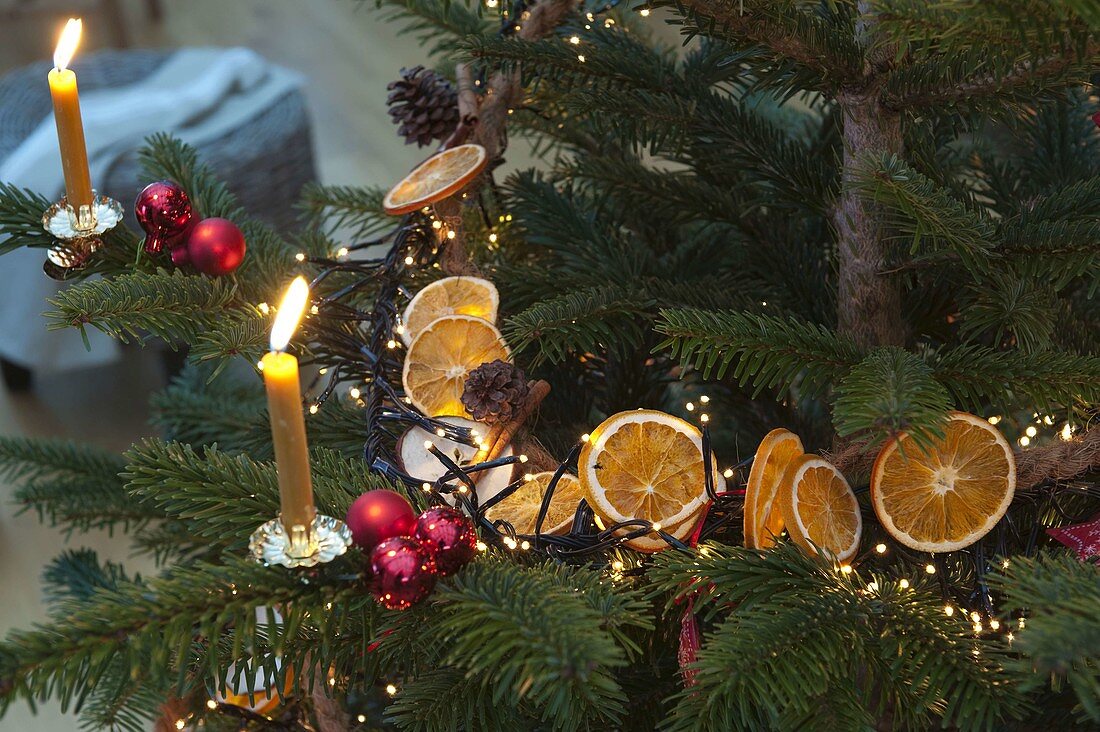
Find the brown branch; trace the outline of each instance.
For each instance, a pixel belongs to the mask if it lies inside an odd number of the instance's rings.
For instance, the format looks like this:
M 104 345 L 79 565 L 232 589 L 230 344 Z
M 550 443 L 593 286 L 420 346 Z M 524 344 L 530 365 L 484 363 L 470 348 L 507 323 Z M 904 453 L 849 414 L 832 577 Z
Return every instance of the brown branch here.
M 720 2 L 713 0 L 676 0 L 676 3 L 654 3 L 675 5 L 678 11 L 697 25 L 709 35 L 714 35 L 713 26 L 717 26 L 739 39 L 765 47 L 781 58 L 795 61 L 816 71 L 824 77 L 840 81 L 858 76 L 861 70 L 845 59 L 825 55 L 818 49 L 811 48 L 805 40 L 781 25 L 752 10 L 743 8 L 744 3 Z
M 1082 54 L 1070 56 L 1059 54 L 1049 56 L 1038 60 L 1021 60 L 1001 75 L 991 72 L 977 75 L 939 89 L 929 90 L 911 94 L 885 94 L 883 100 L 884 105 L 893 110 L 915 109 L 948 104 L 974 98 L 991 96 L 1009 89 L 1022 87 L 1032 82 L 1054 79 L 1074 65 L 1081 65 L 1085 73 L 1100 57 L 1100 43 L 1091 42 Z
M 507 146 L 506 126 L 509 110 L 513 109 L 522 97 L 522 77 L 518 68 L 507 72 L 497 71 L 488 79 L 485 95 L 482 99 L 476 115 L 478 121 L 473 133 L 473 140 L 486 148 L 491 162 L 501 157 Z M 520 29 L 516 36 L 525 41 L 535 41 L 552 32 L 576 6 L 576 0 L 542 0 L 519 19 Z
M 1094 471 L 1100 471 L 1100 428 L 1092 428 L 1069 440 L 1049 445 L 1015 452 L 1017 471 L 1017 490 L 1026 492 L 1044 483 L 1069 481 Z M 852 479 L 869 476 L 878 453 L 878 445 L 861 441 L 853 443 L 826 457 L 842 473 Z
M 486 83 L 484 96 L 477 96 L 471 65 L 463 61 L 456 68 L 460 122 L 454 133 L 443 144 L 444 149 L 470 141 L 485 147 L 491 167 L 499 162 L 507 146 L 507 122 L 510 112 L 523 97 L 522 76 L 518 69 L 494 72 Z M 462 223 L 460 194 L 434 204 L 436 214 L 446 225 L 441 233 L 454 232 L 454 237 L 440 241 L 444 248 L 441 267 L 448 275 L 478 275 L 478 269 L 471 259 L 466 245 Z M 521 17 L 518 37 L 526 41 L 538 40 L 552 31 L 575 7 L 577 0 L 542 0 Z M 484 176 L 466 189 L 471 190 L 484 183 Z

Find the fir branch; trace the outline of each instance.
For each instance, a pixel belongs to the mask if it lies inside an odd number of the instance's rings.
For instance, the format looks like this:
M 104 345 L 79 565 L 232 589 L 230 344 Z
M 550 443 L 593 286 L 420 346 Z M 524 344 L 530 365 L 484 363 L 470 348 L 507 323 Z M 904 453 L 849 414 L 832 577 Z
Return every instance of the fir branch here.
M 584 196 L 565 186 L 560 188 L 532 172 L 512 176 L 508 181 L 506 193 L 513 202 L 517 224 L 529 244 L 542 249 L 543 257 L 555 263 L 556 271 L 580 288 L 605 286 L 611 283 L 626 283 L 634 281 L 653 266 L 654 254 L 651 249 L 635 237 L 622 236 L 619 231 L 613 231 L 600 220 L 594 205 Z
M 690 83 L 676 72 L 675 57 L 670 53 L 647 44 L 634 35 L 597 26 L 583 35 L 583 41 L 576 44 L 563 42 L 561 38 L 550 38 L 535 41 L 497 37 L 472 38 L 464 43 L 465 50 L 471 57 L 498 62 L 507 70 L 519 66 L 529 76 L 537 77 L 540 83 L 550 83 L 556 86 L 594 90 L 612 89 L 629 90 L 644 94 L 674 94 L 682 96 L 681 88 Z
M 480 12 L 471 11 L 465 4 L 456 2 L 436 2 L 432 0 L 375 0 L 376 7 L 383 8 L 386 20 L 404 22 L 400 33 L 413 35 L 428 47 L 428 53 L 433 55 L 456 51 L 459 40 L 487 34 L 492 26 L 480 16 Z
M 707 181 L 736 181 L 750 190 L 741 194 L 759 207 L 779 207 L 805 216 L 828 215 L 831 211 L 840 188 L 840 177 L 837 161 L 840 156 L 839 147 L 824 137 L 822 123 L 812 114 L 790 112 L 784 116 L 768 113 L 768 107 L 758 101 L 735 100 L 719 94 L 710 94 L 695 116 L 691 130 L 693 136 L 686 159 Z M 797 137 L 790 132 L 792 128 L 805 130 L 803 135 Z
M 43 571 L 43 580 L 47 589 L 49 601 L 56 603 L 69 599 L 81 600 L 90 598 L 98 588 L 117 589 L 121 584 L 132 581 L 120 564 L 108 561 L 100 563 L 97 553 L 91 549 L 83 548 L 66 550 L 52 560 Z
M 205 163 L 200 163 L 197 151 L 191 146 L 168 134 L 158 133 L 146 138 L 145 145 L 138 153 L 139 159 L 146 174 L 152 179 L 168 179 L 177 183 L 187 192 L 195 210 L 197 219 L 215 217 L 225 218 L 238 223 L 245 216 L 236 198 Z
M 1045 351 L 1030 353 L 1013 350 L 996 350 L 976 345 L 962 345 L 931 354 L 929 359 L 937 378 L 951 393 L 953 398 L 961 407 L 976 410 L 989 403 L 1003 406 L 1024 403 L 1030 408 L 1053 413 L 1059 406 L 1094 404 L 1100 401 L 1100 357 Z
M 300 265 L 294 256 L 300 252 L 271 227 L 249 219 L 242 219 L 239 223 L 248 248 L 247 254 L 239 267 L 233 274 L 241 299 L 256 303 L 266 301 L 277 302 L 290 279 L 300 271 Z
M 1100 45 L 1079 55 L 1075 49 L 1062 54 L 1020 59 L 1019 48 L 1015 45 L 1005 49 L 979 48 L 916 62 L 892 73 L 887 81 L 883 94 L 884 104 L 893 109 L 916 111 L 939 107 L 965 112 L 1004 113 L 1006 104 L 1023 105 L 1046 93 L 1070 86 L 1086 83 L 1100 53 Z
M 155 273 L 135 273 L 114 278 L 81 282 L 60 292 L 48 302 L 55 308 L 47 314 L 51 329 L 74 327 L 82 330 L 89 325 L 125 343 L 135 342 L 144 343 L 150 336 L 156 336 L 171 344 L 176 340 L 193 341 L 217 322 L 234 302 L 236 290 L 229 280 L 185 275 L 180 271 L 159 270 Z
M 277 568 L 264 567 L 248 559 L 227 558 L 222 564 L 197 563 L 146 583 L 127 583 L 98 591 L 85 602 L 68 601 L 58 608 L 58 620 L 31 630 L 12 632 L 0 646 L 0 704 L 4 708 L 18 697 L 30 700 L 54 698 L 67 710 L 113 671 L 116 663 L 126 672 L 158 684 L 167 682 L 178 668 L 186 685 L 188 668 L 198 668 L 215 679 L 224 679 L 227 663 L 244 658 L 244 648 L 250 646 L 258 652 L 276 647 L 284 651 L 284 667 L 302 668 L 303 654 L 295 643 L 298 633 L 309 630 L 302 620 L 311 613 L 314 618 L 326 618 L 325 606 L 333 602 L 353 613 L 371 601 L 354 582 L 301 582 L 299 575 Z M 255 618 L 255 607 L 283 607 L 286 624 L 277 629 L 270 625 L 259 626 Z M 312 631 L 310 641 L 314 664 L 328 668 L 323 649 L 331 645 Z M 223 653 L 216 639 L 232 631 L 236 654 Z M 340 623 L 323 620 L 318 627 L 321 636 L 339 629 Z M 298 675 L 300 685 L 311 677 Z
M 258 307 L 246 306 L 239 309 L 230 311 L 224 317 L 214 321 L 209 329 L 199 335 L 195 340 L 189 353 L 190 360 L 197 363 L 214 362 L 215 366 L 210 378 L 214 378 L 234 359 L 239 357 L 249 364 L 256 364 L 264 353 L 270 337 L 270 331 L 273 317 L 263 313 Z
M 91 730 L 126 730 L 134 732 L 145 732 L 168 694 L 166 688 L 150 685 L 142 678 L 134 678 L 116 661 L 108 666 L 102 677 L 83 702 L 80 712 L 81 728 Z M 109 561 L 101 563 L 95 551 L 87 549 L 65 551 L 51 562 L 42 573 L 50 603 L 56 605 L 71 601 L 91 601 L 100 590 L 111 593 L 141 581 L 139 577 L 131 579 L 119 564 Z
M 651 574 L 656 590 L 670 593 L 669 608 L 679 598 L 694 594 L 696 609 L 723 620 L 707 637 L 695 666 L 697 685 L 679 693 L 667 728 L 675 730 L 784 728 L 793 719 L 813 721 L 821 703 L 829 704 L 827 717 L 857 718 L 862 707 L 888 728 L 929 728 L 935 719 L 967 729 L 992 730 L 1000 721 L 1022 714 L 1022 699 L 1008 683 L 997 645 L 981 645 L 970 636 L 966 619 L 945 616 L 940 597 L 924 588 L 906 586 L 880 576 L 868 578 L 842 573 L 788 543 L 766 553 L 709 543 L 696 552 L 667 552 L 657 555 Z M 823 699 L 807 693 L 807 689 L 830 689 L 838 687 L 853 690 L 854 699 Z M 869 668 L 866 659 L 882 659 L 881 673 L 873 660 Z M 813 723 L 812 729 L 830 729 Z
M 730 187 L 712 184 L 695 174 L 685 171 L 659 170 L 644 164 L 639 157 L 629 156 L 586 155 L 580 156 L 563 169 L 563 174 L 588 190 L 595 192 L 603 205 L 613 207 L 623 220 L 642 212 L 672 226 L 692 223 L 743 228 L 748 207 L 741 192 Z
M 1024 656 L 1012 667 L 1023 689 L 1034 689 L 1050 682 L 1056 689 L 1064 684 L 1070 688 L 1092 723 L 1100 723 L 1100 627 L 1095 610 L 1100 604 L 1100 567 L 1095 563 L 1081 562 L 1064 553 L 1060 555 L 1044 555 L 1037 558 L 1014 557 L 1005 572 L 990 578 L 991 585 L 1002 592 L 1001 610 L 1008 619 L 1019 613 L 1027 613 L 1026 629 L 1022 620 L 1013 646 Z
M 972 339 L 991 341 L 996 344 L 1015 347 L 1026 353 L 1049 349 L 1060 313 L 1057 303 L 1049 286 L 1029 278 L 1016 277 L 1011 271 L 1003 270 L 991 274 L 987 279 L 971 285 L 961 313 L 961 330 Z
M 918 445 L 927 444 L 932 436 L 942 434 L 941 424 L 950 404 L 948 390 L 933 377 L 932 369 L 916 355 L 895 347 L 876 348 L 849 372 L 837 386 L 833 420 L 838 436 L 847 437 L 862 432 L 870 433 L 875 441 L 886 439 L 904 431 L 913 436 Z
M 460 732 L 464 730 L 483 730 L 487 732 L 513 732 L 518 729 L 536 729 L 539 720 L 522 713 L 512 706 L 494 703 L 493 686 L 488 679 L 472 679 L 463 671 L 453 668 L 435 668 L 427 670 L 404 684 L 386 711 L 386 719 L 402 730 L 413 732 Z
M 1100 176 L 1092 176 L 1044 192 L 1042 196 L 1027 202 L 1018 213 L 1002 222 L 1000 229 L 1004 258 L 1012 263 L 1017 272 L 1033 280 L 1049 282 L 1049 286 L 1057 291 L 1066 287 L 1074 278 L 1081 277 L 1092 283 L 1100 282 L 1100 260 L 1094 255 L 1100 245 L 1100 217 L 1094 212 L 1094 203 L 1100 195 Z
M 128 463 L 123 477 L 132 496 L 157 506 L 168 516 L 191 520 L 194 534 L 230 549 L 241 549 L 246 545 L 248 537 L 264 516 L 273 517 L 280 511 L 276 469 L 273 463 L 258 463 L 243 455 L 228 455 L 210 446 L 198 452 L 189 445 L 146 440 L 131 448 L 126 455 Z M 364 460 L 346 460 L 329 450 L 314 450 L 311 466 L 314 480 L 314 494 L 318 511 L 328 515 L 343 516 L 354 499 L 365 489 L 389 487 L 388 483 L 372 473 Z
M 732 364 L 734 368 L 731 376 L 743 386 L 752 383 L 754 396 L 765 389 L 786 390 L 796 384 L 800 393 L 805 396 L 820 395 L 828 385 L 837 381 L 862 358 L 860 349 L 852 342 L 818 325 L 796 319 L 727 311 L 711 312 L 694 309 L 662 309 L 655 330 L 669 337 L 658 347 L 667 348 L 685 365 L 692 364 L 708 378 L 712 373 L 721 380 Z
M 657 0 L 647 3 L 651 7 L 674 7 L 682 19 L 683 33 L 690 36 L 701 35 L 726 41 L 734 45 L 756 45 L 766 50 L 771 58 L 793 62 L 812 71 L 823 85 L 834 85 L 860 77 L 863 61 L 863 54 L 856 42 L 852 16 L 846 14 L 838 3 L 829 9 L 836 14 L 814 15 L 802 10 L 802 4 L 791 0 L 772 2 L 764 0 Z
M 154 394 L 150 401 L 151 421 L 168 440 L 203 446 L 217 443 L 224 452 L 246 451 L 246 446 L 251 447 L 250 437 L 254 431 L 267 432 L 267 425 L 259 420 L 264 414 L 266 405 L 260 380 L 250 382 L 226 376 L 210 378 L 206 369 L 189 366 L 163 390 Z
M 364 188 L 348 186 L 326 186 L 310 182 L 303 188 L 299 206 L 315 225 L 324 227 L 329 231 L 351 229 L 359 236 L 367 236 L 381 231 L 393 225 L 393 218 L 383 211 L 382 201 L 386 192 L 383 188 Z
M 648 627 L 638 596 L 628 591 L 617 593 L 614 605 L 590 602 L 589 593 L 610 594 L 591 579 L 583 580 L 589 570 L 568 570 L 552 563 L 524 569 L 507 560 L 474 563 L 436 593 L 447 609 L 424 631 L 442 640 L 446 638 L 446 662 L 493 686 L 493 701 L 513 705 L 520 699 L 534 707 L 544 722 L 551 722 L 557 729 L 577 730 L 599 722 L 615 723 L 623 718 L 625 697 L 612 672 L 627 662 L 627 653 L 607 627 L 612 626 Z
M 123 480 L 119 475 L 125 467 L 125 461 L 120 455 L 102 449 L 61 440 L 0 437 L 0 474 L 18 485 L 14 498 L 24 511 L 33 510 L 52 526 L 62 526 L 66 532 L 121 528 L 125 530 L 140 527 L 150 520 L 164 516 L 151 507 L 138 504 L 125 493 Z
M 627 286 L 607 286 L 589 288 L 564 294 L 556 298 L 542 301 L 511 317 L 505 323 L 503 331 L 507 341 L 517 354 L 535 345 L 537 349 L 531 360 L 533 366 L 545 361 L 557 363 L 574 354 L 603 352 L 618 347 L 636 347 L 641 341 L 648 311 L 655 302 L 638 289 Z
M 31 247 L 46 248 L 54 245 L 54 240 L 42 227 L 42 216 L 51 204 L 44 196 L 27 189 L 21 189 L 14 185 L 0 181 L 0 254 L 6 253 L 20 247 Z
M 884 154 L 880 157 L 867 159 L 857 168 L 854 184 L 861 195 L 883 207 L 893 228 L 901 235 L 911 239 L 909 253 L 916 256 L 914 261 L 943 260 L 948 253 L 952 260 L 956 258 L 971 270 L 987 268 L 993 253 L 994 225 L 955 199 L 950 191 L 940 187 L 896 156 Z
M 932 4 L 918 0 L 879 0 L 874 9 L 875 21 L 891 41 L 908 47 L 919 56 L 938 55 L 953 55 L 966 52 L 981 51 L 990 56 L 1020 55 L 1021 48 L 1035 55 L 1073 53 L 1085 47 L 1090 37 L 1089 28 L 1075 13 L 1070 3 L 1049 2 L 1045 0 L 939 0 Z

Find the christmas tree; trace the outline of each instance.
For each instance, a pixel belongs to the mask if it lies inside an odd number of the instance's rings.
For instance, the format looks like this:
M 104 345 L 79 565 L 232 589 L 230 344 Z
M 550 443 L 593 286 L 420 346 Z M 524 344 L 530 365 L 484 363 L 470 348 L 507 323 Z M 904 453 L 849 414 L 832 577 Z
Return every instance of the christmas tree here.
M 16 499 L 65 531 L 115 527 L 160 563 L 157 577 L 138 577 L 83 550 L 58 556 L 45 575 L 54 613 L 0 644 L 2 704 L 58 698 L 94 729 L 145 729 L 153 718 L 176 728 L 335 729 L 1087 729 L 1100 725 L 1100 572 L 1094 560 L 1100 499 L 1100 432 L 1088 427 L 1100 398 L 1100 211 L 1100 135 L 1089 78 L 1100 58 L 1100 8 L 1093 0 L 819 0 L 517 1 L 380 3 L 425 44 L 436 70 L 408 69 L 391 87 L 392 113 L 407 141 L 444 147 L 393 191 L 317 186 L 305 192 L 301 232 L 274 231 L 250 219 L 192 149 L 164 135 L 151 138 L 142 156 L 150 181 L 164 179 L 189 196 L 195 218 L 228 220 L 248 243 L 243 262 L 210 261 L 201 236 L 156 252 L 140 234 L 118 225 L 67 274 L 76 281 L 50 303 L 49 327 L 96 328 L 124 341 L 188 348 L 189 366 L 153 401 L 155 437 L 120 455 L 61 441 L 0 439 L 0 468 L 21 485 Z M 254 561 L 248 547 L 255 528 L 287 509 L 287 454 L 255 366 L 265 353 L 281 293 L 297 274 L 310 281 L 310 305 L 290 347 L 304 368 L 312 496 L 320 513 L 352 522 L 358 546 L 309 568 Z M 355 520 L 361 495 L 405 495 L 418 510 L 454 503 L 476 527 L 477 555 L 463 567 L 418 574 L 388 595 L 375 546 L 384 527 Z M 57 246 L 41 220 L 51 201 L 7 183 L 0 187 L 0 248 Z M 540 160 L 532 170 L 497 171 L 515 138 L 529 138 Z M 678 24 L 686 46 L 665 47 L 652 26 Z M 457 370 L 446 381 L 417 375 L 436 359 Z M 462 412 L 478 420 L 478 433 L 437 417 Z M 420 561 L 415 539 L 389 549 Z M 476 358 L 455 354 L 484 340 Z

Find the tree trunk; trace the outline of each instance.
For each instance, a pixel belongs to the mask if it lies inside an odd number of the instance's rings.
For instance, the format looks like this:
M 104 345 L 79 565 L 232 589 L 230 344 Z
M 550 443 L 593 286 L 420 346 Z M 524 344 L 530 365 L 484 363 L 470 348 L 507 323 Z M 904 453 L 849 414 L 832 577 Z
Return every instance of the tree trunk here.
M 833 216 L 838 238 L 838 332 L 864 347 L 903 344 L 905 335 L 900 308 L 900 296 L 896 283 L 882 273 L 886 268 L 886 227 L 879 208 L 862 200 L 851 188 L 856 166 L 868 154 L 901 153 L 903 145 L 899 115 L 883 106 L 880 99 L 881 74 L 889 64 L 894 50 L 888 45 L 875 46 L 873 21 L 868 2 L 860 2 L 859 7 L 862 17 L 857 23 L 856 32 L 863 47 L 867 49 L 866 75 L 858 88 L 846 88 L 837 95 L 837 102 L 842 112 L 843 128 L 842 190 Z

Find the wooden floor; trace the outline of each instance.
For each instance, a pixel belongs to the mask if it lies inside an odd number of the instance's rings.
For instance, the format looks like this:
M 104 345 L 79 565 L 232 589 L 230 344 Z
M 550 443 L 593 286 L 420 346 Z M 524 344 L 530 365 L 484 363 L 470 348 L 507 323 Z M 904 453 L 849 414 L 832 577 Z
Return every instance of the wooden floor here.
M 385 111 L 386 84 L 397 76 L 400 67 L 424 62 L 423 51 L 412 37 L 396 35 L 397 28 L 383 23 L 371 0 L 161 0 L 165 18 L 159 23 L 150 22 L 144 0 L 121 0 L 130 45 L 160 47 L 211 45 L 241 45 L 253 48 L 272 61 L 300 71 L 308 78 L 308 94 L 314 127 L 314 141 L 321 177 L 326 182 L 346 184 L 387 184 L 424 157 L 424 152 L 403 145 Z M 151 354 L 130 350 L 121 364 L 107 368 L 55 376 L 38 384 L 33 394 L 16 396 L 0 392 L 0 434 L 57 436 L 94 442 L 118 451 L 151 432 L 145 423 L 148 394 L 161 385 L 159 363 Z M 126 559 L 125 542 L 104 535 L 77 536 L 67 543 L 57 531 L 40 525 L 33 514 L 15 515 L 10 487 L 0 483 L 0 614 L 0 633 L 43 619 L 39 577 L 43 564 L 66 546 L 92 546 L 114 559 Z M 32 61 L 49 58 L 60 23 L 76 5 L 84 18 L 85 49 L 115 45 L 118 39 L 107 16 L 94 9 L 106 3 L 31 0 L 30 7 L 55 8 L 59 12 L 27 20 L 11 21 L 2 13 L 28 0 L 0 0 L 0 73 Z M 58 732 L 77 729 L 75 719 L 46 704 L 35 718 L 22 703 L 13 707 L 0 722 L 1 732 Z

